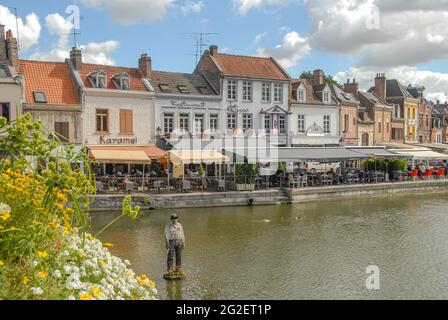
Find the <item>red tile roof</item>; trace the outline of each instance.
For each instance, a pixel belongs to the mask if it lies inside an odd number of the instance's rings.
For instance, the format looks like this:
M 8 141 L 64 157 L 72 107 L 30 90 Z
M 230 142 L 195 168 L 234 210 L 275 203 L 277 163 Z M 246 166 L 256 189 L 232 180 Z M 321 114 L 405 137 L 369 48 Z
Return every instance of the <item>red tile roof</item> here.
M 64 63 L 35 61 L 27 60 L 21 60 L 21 72 L 24 76 L 25 82 L 25 101 L 28 103 L 35 103 L 33 92 L 38 91 L 44 92 L 47 98 L 48 104 L 73 105 L 79 104 L 75 91 L 75 86 L 71 78 L 71 77 L 68 65 Z
M 289 80 L 289 77 L 275 61 L 271 58 L 266 58 L 234 55 L 222 54 L 216 54 L 213 58 L 219 66 L 226 76 L 270 79 L 281 80 Z
M 120 67 L 103 65 L 87 64 L 83 63 L 81 72 L 80 73 L 83 82 L 86 88 L 93 88 L 93 87 L 89 78 L 89 74 L 101 71 L 105 73 L 107 77 L 107 89 L 118 90 L 112 79 L 116 75 L 123 73 L 128 73 L 131 78 L 130 80 L 131 84 L 131 91 L 147 91 L 146 87 L 142 81 L 143 75 L 138 68 Z

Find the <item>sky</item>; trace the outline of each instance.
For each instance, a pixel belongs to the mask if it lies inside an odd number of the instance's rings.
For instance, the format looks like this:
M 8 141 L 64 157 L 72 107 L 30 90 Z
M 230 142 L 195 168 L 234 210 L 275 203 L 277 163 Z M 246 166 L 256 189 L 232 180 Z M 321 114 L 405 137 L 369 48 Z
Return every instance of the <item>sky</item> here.
M 423 85 L 426 89 L 426 96 L 432 100 L 448 101 L 448 0 L 205 0 L 14 0 L 2 0 L 0 4 L 0 22 L 16 34 L 16 21 L 13 7 L 17 9 L 21 59 L 62 61 L 68 57 L 70 49 L 74 44 L 73 29 L 78 31 L 77 42 L 82 49 L 85 62 L 136 67 L 140 53 L 147 53 L 151 56 L 154 70 L 190 73 L 195 69 L 197 33 L 205 33 L 204 49 L 213 44 L 218 45 L 220 53 L 275 57 L 294 79 L 302 72 L 319 68 L 342 83 L 354 77 L 364 91 L 372 86 L 376 73 L 386 73 L 387 77 L 399 79 L 405 85 Z

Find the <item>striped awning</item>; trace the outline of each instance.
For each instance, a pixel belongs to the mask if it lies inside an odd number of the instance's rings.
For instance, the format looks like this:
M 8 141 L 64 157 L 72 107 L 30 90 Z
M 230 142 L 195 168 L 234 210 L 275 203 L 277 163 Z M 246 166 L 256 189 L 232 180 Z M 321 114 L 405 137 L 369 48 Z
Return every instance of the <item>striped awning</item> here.
M 96 163 L 104 163 L 127 164 L 150 164 L 151 160 L 144 151 L 138 151 L 122 150 L 118 148 L 113 150 L 89 150 L 89 157 Z

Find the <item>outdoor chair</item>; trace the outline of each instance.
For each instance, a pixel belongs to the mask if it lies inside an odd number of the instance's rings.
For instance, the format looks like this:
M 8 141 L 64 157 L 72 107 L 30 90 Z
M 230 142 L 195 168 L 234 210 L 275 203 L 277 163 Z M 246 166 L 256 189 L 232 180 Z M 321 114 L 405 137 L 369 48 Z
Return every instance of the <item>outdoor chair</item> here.
M 309 176 L 305 175 L 300 178 L 300 182 L 299 186 L 302 188 L 308 187 L 308 177 Z
M 96 182 L 96 188 L 98 193 L 100 193 L 105 192 L 105 188 L 103 183 L 101 182 Z
M 446 171 L 443 167 L 442 169 L 438 170 L 435 174 L 436 179 L 441 179 L 445 178 L 445 172 L 446 174 L 445 170 Z
M 133 182 L 125 182 L 125 188 L 126 192 L 131 192 L 137 189 L 137 184 Z
M 429 169 L 431 170 L 427 170 L 423 175 L 423 179 L 426 180 L 432 179 L 433 175 L 433 169 Z
M 410 178 L 414 181 L 418 179 L 419 171 L 420 170 L 417 169 L 413 170 L 410 174 Z
M 183 181 L 182 184 L 182 192 L 187 192 L 191 191 L 191 182 L 189 181 Z

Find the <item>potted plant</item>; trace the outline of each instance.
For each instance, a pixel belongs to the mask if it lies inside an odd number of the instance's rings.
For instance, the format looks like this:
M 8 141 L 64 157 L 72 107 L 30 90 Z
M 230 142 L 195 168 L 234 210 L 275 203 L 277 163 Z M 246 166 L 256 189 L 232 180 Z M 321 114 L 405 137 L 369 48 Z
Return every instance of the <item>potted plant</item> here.
M 237 165 L 236 168 L 237 181 L 236 188 L 237 191 L 255 191 L 255 187 L 256 165 L 246 164 L 242 165 Z

